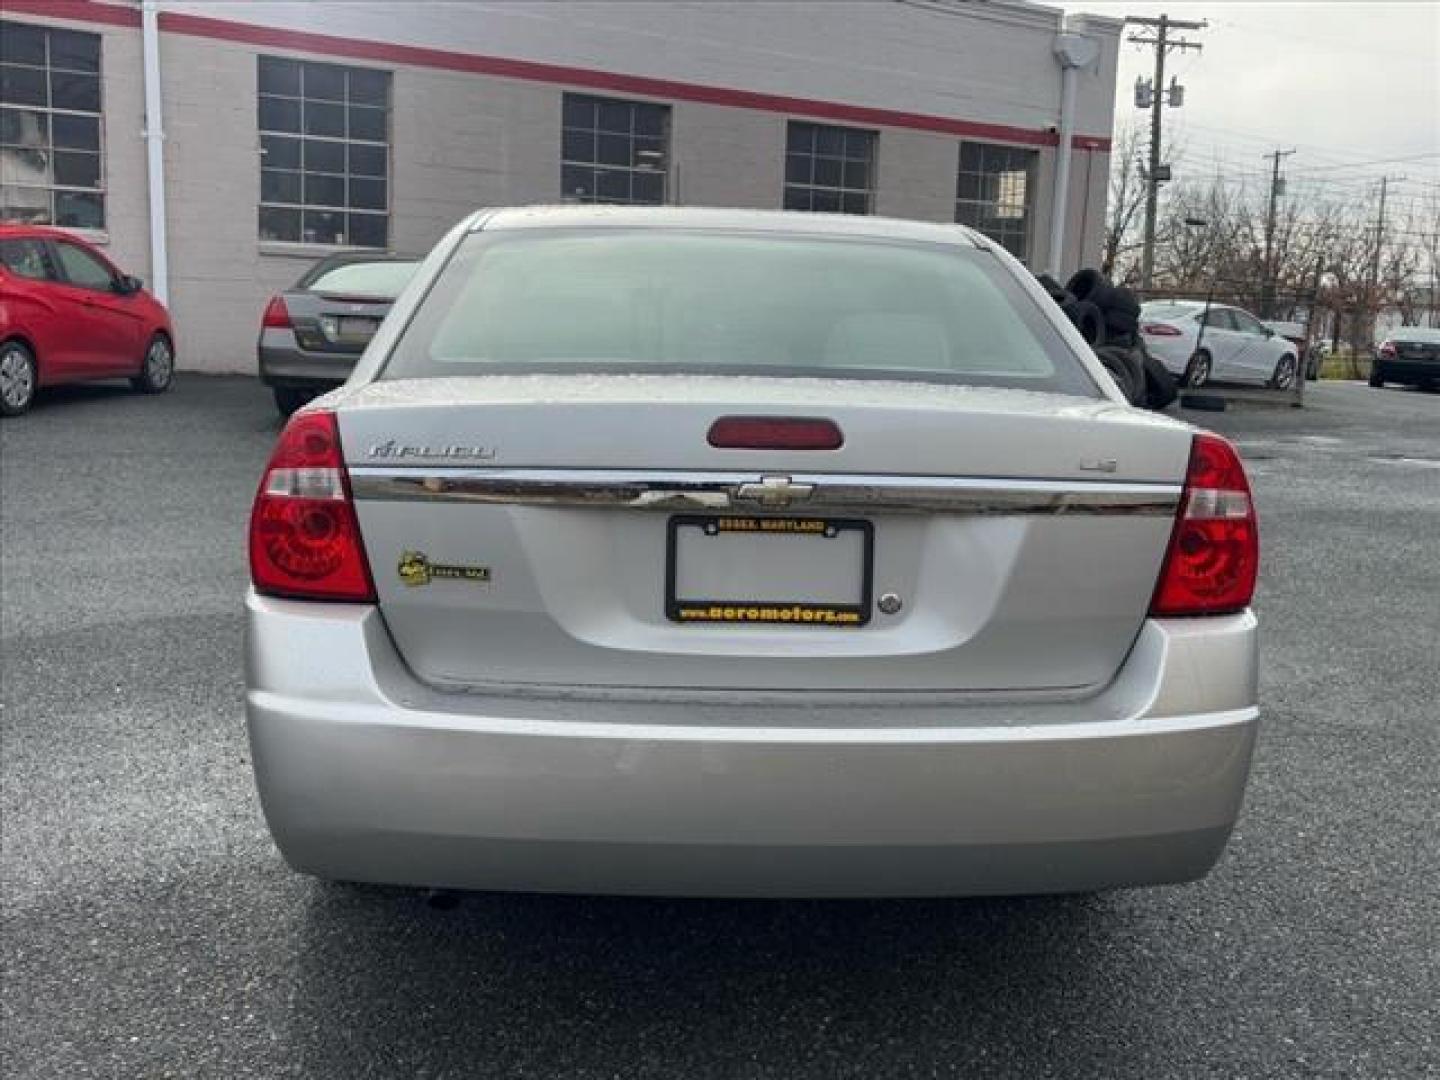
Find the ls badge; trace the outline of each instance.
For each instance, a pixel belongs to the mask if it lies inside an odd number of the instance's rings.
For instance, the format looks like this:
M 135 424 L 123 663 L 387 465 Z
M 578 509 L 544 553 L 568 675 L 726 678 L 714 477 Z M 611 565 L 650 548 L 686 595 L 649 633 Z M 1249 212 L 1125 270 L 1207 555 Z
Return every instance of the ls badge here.
M 406 586 L 421 586 L 438 579 L 461 580 L 487 584 L 491 577 L 490 567 L 443 564 L 431 562 L 423 552 L 405 551 L 401 555 L 398 565 L 398 575 Z

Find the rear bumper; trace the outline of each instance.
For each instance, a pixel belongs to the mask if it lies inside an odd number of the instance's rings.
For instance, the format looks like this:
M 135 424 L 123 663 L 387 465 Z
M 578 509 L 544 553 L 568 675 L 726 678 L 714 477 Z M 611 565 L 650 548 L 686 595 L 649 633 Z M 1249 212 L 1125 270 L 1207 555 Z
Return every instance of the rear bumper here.
M 349 376 L 360 356 L 352 353 L 329 353 L 301 348 L 293 331 L 277 328 L 264 328 L 257 346 L 258 370 L 261 381 L 267 386 L 330 387 L 343 383 Z
M 1431 381 L 1440 381 L 1440 358 L 1434 359 L 1414 359 L 1374 360 L 1375 371 L 1381 380 L 1391 382 L 1416 384 Z
M 1256 730 L 1256 627 L 1252 616 L 1148 622 L 1116 682 L 1088 700 L 1037 704 L 994 702 L 720 704 L 703 701 L 496 697 L 435 692 L 409 677 L 374 608 L 285 602 L 251 596 L 247 605 L 247 716 L 258 790 L 275 841 L 293 867 L 328 878 L 478 889 L 748 896 L 948 895 L 1071 891 L 1190 880 L 1204 875 L 1220 855 L 1241 806 Z

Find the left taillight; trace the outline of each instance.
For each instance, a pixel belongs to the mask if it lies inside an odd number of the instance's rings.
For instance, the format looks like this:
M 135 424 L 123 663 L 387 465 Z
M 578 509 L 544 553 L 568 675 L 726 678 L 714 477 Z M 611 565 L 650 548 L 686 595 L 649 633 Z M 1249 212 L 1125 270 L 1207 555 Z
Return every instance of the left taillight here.
M 1156 616 L 1226 615 L 1248 607 L 1255 589 L 1259 561 L 1258 526 L 1248 481 L 1237 452 L 1226 439 L 1206 433 L 1194 436 L 1180 507 L 1149 614 Z
M 364 550 L 344 462 L 335 413 L 321 410 L 298 413 L 287 423 L 270 458 L 253 504 L 249 532 L 249 558 L 252 581 L 258 593 L 279 597 L 374 603 L 376 596 Z
M 267 304 L 262 315 L 262 328 L 269 329 L 292 329 L 292 321 L 283 295 L 275 295 Z
M 1385 341 L 1379 346 L 1378 353 L 1381 357 L 1392 359 L 1397 356 L 1397 351 L 1396 346 L 1393 341 Z

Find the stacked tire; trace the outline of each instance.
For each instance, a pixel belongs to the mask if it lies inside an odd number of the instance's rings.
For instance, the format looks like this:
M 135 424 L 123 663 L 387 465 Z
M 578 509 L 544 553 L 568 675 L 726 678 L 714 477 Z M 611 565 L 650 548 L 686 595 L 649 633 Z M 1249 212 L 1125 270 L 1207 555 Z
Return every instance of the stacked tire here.
M 1145 348 L 1139 332 L 1140 302 L 1131 289 L 1113 284 L 1097 268 L 1085 268 L 1076 272 L 1063 287 L 1046 274 L 1036 275 L 1039 282 L 1093 350 L 1131 404 L 1159 410 L 1168 406 L 1176 397 L 1176 385 L 1173 377 Z

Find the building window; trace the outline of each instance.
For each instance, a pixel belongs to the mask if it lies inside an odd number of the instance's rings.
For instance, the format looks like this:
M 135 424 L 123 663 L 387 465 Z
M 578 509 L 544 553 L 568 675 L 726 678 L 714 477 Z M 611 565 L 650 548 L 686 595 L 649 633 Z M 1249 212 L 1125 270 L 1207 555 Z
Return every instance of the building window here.
M 575 202 L 661 205 L 666 202 L 670 106 L 566 93 L 563 100 L 562 164 L 561 169 L 562 198 Z
M 999 243 L 1019 259 L 1025 259 L 1028 254 L 1031 195 L 1038 152 L 1026 149 L 967 142 L 960 145 L 955 221 L 974 228 Z
M 100 35 L 49 28 L 0 20 L 0 220 L 103 230 L 105 223 L 101 122 Z
M 788 210 L 869 214 L 872 207 L 876 132 L 792 121 L 788 125 L 783 207 Z
M 258 58 L 258 125 L 261 143 L 261 179 L 258 234 L 262 240 L 384 248 L 388 241 L 391 73 L 384 71 L 263 56 Z

